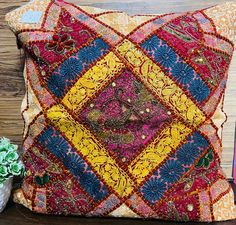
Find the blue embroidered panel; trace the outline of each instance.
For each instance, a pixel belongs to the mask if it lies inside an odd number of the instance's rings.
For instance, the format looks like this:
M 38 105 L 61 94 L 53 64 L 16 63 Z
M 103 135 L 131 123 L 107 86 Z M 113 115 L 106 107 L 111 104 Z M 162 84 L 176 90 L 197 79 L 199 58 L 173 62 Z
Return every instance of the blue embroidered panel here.
M 86 70 L 93 63 L 103 55 L 108 52 L 109 46 L 102 40 L 103 39 L 97 38 L 89 45 L 84 47 L 70 57 L 66 60 L 58 67 L 55 70 L 48 79 L 47 84 L 48 87 L 51 91 L 54 94 L 59 98 L 63 96 L 67 90 L 72 84 L 76 77 L 80 76 L 82 71 Z
M 171 155 L 164 165 L 157 169 L 153 174 L 144 184 L 140 189 L 140 190 L 144 197 L 147 201 L 153 204 L 158 200 L 161 199 L 165 192 L 175 183 L 190 169 L 192 165 L 194 165 L 195 160 L 199 158 L 204 151 L 209 145 L 208 141 L 198 132 L 194 132 L 189 138 L 188 136 L 186 143 L 181 146 L 173 155 Z
M 108 190 L 106 187 L 93 172 L 84 160 L 77 154 L 75 149 L 68 143 L 66 139 L 63 138 L 59 131 L 52 127 L 48 127 L 37 139 L 39 145 L 47 149 L 56 156 L 59 160 L 63 162 L 64 166 L 70 171 L 79 182 L 82 188 L 84 188 L 91 196 L 96 201 L 103 199 L 108 194 Z
M 158 62 L 161 66 L 165 68 L 170 75 L 187 91 L 191 94 L 191 95 L 198 103 L 202 103 L 206 99 L 207 99 L 210 93 L 210 89 L 208 87 L 202 79 L 199 74 L 196 73 L 192 67 L 191 67 L 163 40 L 160 39 L 155 35 L 141 44 L 141 47 L 146 50 L 148 54 Z

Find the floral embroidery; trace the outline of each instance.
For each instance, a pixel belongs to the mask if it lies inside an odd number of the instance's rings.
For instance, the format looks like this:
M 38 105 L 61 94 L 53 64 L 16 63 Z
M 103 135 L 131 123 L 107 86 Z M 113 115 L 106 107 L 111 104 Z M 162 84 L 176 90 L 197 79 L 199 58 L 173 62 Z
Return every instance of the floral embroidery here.
M 142 47 L 148 52 L 152 52 L 156 50 L 158 50 L 158 49 L 160 45 L 160 40 L 158 39 L 154 36 L 154 37 L 149 39 L 142 44 Z
M 181 83 L 186 84 L 188 84 L 193 78 L 194 80 L 194 73 L 192 69 L 185 63 L 176 63 L 173 68 L 172 73 L 173 76 L 177 78 L 175 79 Z
M 137 80 L 129 71 L 126 71 L 120 75 L 118 79 L 114 80 L 97 98 L 95 98 L 79 116 L 83 122 L 87 124 L 96 134 L 99 139 L 103 141 L 112 152 L 121 160 L 124 160 L 127 164 L 145 144 L 154 136 L 156 132 L 162 128 L 164 124 L 170 122 L 171 117 L 167 113 L 167 109 L 160 103 L 154 97 L 145 87 L 142 83 Z
M 166 188 L 166 186 L 163 181 L 155 177 L 153 178 L 152 178 L 147 182 L 145 184 L 142 188 L 142 192 L 143 192 L 145 197 L 150 203 L 154 203 L 163 196 L 163 194 Z
M 97 177 L 92 171 L 90 167 L 87 163 L 80 158 L 76 152 L 76 150 L 72 148 L 68 142 L 62 137 L 58 131 L 51 127 L 47 129 L 38 137 L 38 140 L 41 144 L 43 146 L 46 148 L 62 161 L 65 167 L 72 173 L 74 177 L 76 177 L 82 187 L 91 195 L 97 200 L 101 199 L 107 195 L 108 191 L 104 184 L 100 183 L 99 184 L 102 190 L 100 192 L 97 188 L 96 191 L 86 184 L 84 181 L 87 176 L 89 180 L 95 184 L 97 184 L 99 181 Z M 82 178 L 82 182 L 81 184 L 81 180 Z
M 155 56 L 156 60 L 162 64 L 163 66 L 167 68 L 171 66 L 171 64 L 174 64 L 176 60 L 176 56 L 172 50 L 166 46 L 160 46 L 157 50 L 156 52 L 155 50 Z
M 209 145 L 206 139 L 198 132 L 194 132 L 191 136 L 189 136 L 184 144 L 176 150 L 176 152 L 170 155 L 167 161 L 153 172 L 153 175 L 145 182 L 149 182 L 150 179 L 157 178 L 163 182 L 166 186 L 164 191 L 163 189 L 163 193 L 167 191 L 170 188 L 176 183 L 179 181 L 179 182 L 184 178 L 182 178 L 190 169 L 195 163 L 195 162 L 205 150 L 208 146 Z M 143 192 L 142 191 L 143 197 L 147 198 L 145 193 Z M 197 145 L 194 143 L 198 143 Z M 190 150 L 190 152 L 186 151 Z M 185 155 L 183 154 L 188 153 Z
M 101 56 L 101 54 L 107 53 L 106 52 L 106 50 L 108 47 L 106 43 L 100 39 L 98 39 L 97 42 L 93 42 L 92 45 L 84 47 L 79 53 L 78 57 L 81 58 L 82 61 L 88 64 L 92 63 L 95 60 Z
M 154 35 L 148 40 L 141 44 L 144 49 L 147 41 L 154 40 L 160 43 L 157 49 L 147 53 L 155 60 L 155 61 L 165 68 L 165 70 L 170 77 L 175 79 L 179 84 L 183 88 L 193 96 L 196 101 L 200 103 L 204 101 L 210 95 L 210 90 L 198 73 L 194 69 L 194 68 L 187 64 L 183 58 L 181 58 L 179 54 L 175 52 L 173 48 L 165 41 L 159 38 L 158 36 Z M 193 88 L 198 86 L 201 88 Z
M 171 183 L 177 181 L 180 177 L 182 173 L 182 169 L 183 170 L 181 165 L 180 162 L 172 160 L 169 160 L 160 170 L 160 172 L 163 178 L 163 180 L 169 183 Z
M 193 93 L 193 97 L 198 101 L 200 101 L 200 102 L 207 98 L 207 97 L 209 94 L 210 90 L 208 89 L 206 89 L 206 85 L 199 80 L 197 80 L 192 84 L 193 85 L 189 87 L 190 91 Z
M 80 184 L 84 187 L 86 187 L 86 192 L 87 190 L 96 201 L 102 199 L 107 193 L 107 189 L 103 186 L 101 186 L 99 181 L 95 176 L 95 175 L 91 173 L 86 173 L 88 174 L 83 173 L 80 178 Z
M 177 152 L 177 157 L 179 162 L 183 164 L 190 165 L 193 163 L 194 163 L 195 158 L 198 156 L 198 152 L 195 149 L 192 144 L 188 143 L 181 147 L 182 149 Z
M 68 162 L 70 166 L 70 168 L 74 170 L 76 174 L 77 173 L 78 174 L 82 172 L 83 170 L 84 172 L 85 166 L 84 162 L 77 154 L 73 153 L 75 154 L 71 154 L 70 158 L 70 162 Z
M 59 54 L 63 54 L 67 51 L 72 49 L 74 47 L 75 43 L 75 42 L 71 37 L 70 35 L 65 33 L 66 34 L 54 34 L 52 37 L 52 41 L 46 44 L 46 49 L 55 51 L 55 52 Z
M 187 165 L 188 166 L 193 165 L 195 160 L 199 157 L 199 150 L 200 152 L 204 151 L 208 144 L 207 140 L 199 133 L 197 132 L 196 131 L 193 135 L 188 138 L 186 143 L 180 147 L 176 153 L 177 160 L 183 165 Z
M 61 97 L 65 92 L 71 85 L 71 84 L 76 78 L 80 76 L 82 72 L 86 70 L 90 65 L 92 63 L 102 56 L 108 51 L 109 47 L 104 41 L 98 38 L 99 39 L 96 39 L 87 46 L 83 48 L 79 49 L 79 51 L 75 53 L 70 57 L 68 58 L 56 68 L 47 80 L 47 85 L 50 90 L 58 97 Z M 88 61 L 87 59 L 88 55 L 92 57 Z M 94 53 L 91 55 L 92 51 Z
M 82 66 L 80 61 L 79 61 L 75 58 L 70 58 L 64 62 L 61 66 L 60 70 L 62 78 L 63 76 L 65 80 L 66 79 L 69 77 L 73 77 L 72 78 L 76 77 L 76 76 L 79 72 L 80 71 L 82 70 Z M 60 84 L 57 85 L 60 86 Z

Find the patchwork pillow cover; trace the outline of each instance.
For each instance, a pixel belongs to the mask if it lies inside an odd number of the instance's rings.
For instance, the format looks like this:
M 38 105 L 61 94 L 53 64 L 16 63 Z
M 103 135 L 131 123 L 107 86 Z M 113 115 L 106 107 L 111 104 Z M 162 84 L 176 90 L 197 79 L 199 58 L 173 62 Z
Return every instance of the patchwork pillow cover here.
M 222 148 L 221 137 L 221 129 L 226 116 L 223 110 L 223 103 L 229 67 L 234 49 L 234 36 L 233 29 L 236 7 L 235 3 L 228 3 L 190 12 L 155 15 L 139 15 L 131 16 L 123 12 L 104 10 L 98 8 L 81 6 L 58 0 L 35 0 L 20 8 L 6 14 L 6 21 L 17 37 L 18 47 L 25 50 L 25 62 L 24 75 L 26 87 L 26 94 L 22 104 L 22 114 L 25 124 L 23 138 L 23 160 L 27 170 L 21 189 L 16 190 L 14 200 L 39 213 L 71 215 L 152 218 L 183 221 L 214 221 L 227 220 L 236 218 L 236 210 L 233 191 L 224 174 L 220 165 Z

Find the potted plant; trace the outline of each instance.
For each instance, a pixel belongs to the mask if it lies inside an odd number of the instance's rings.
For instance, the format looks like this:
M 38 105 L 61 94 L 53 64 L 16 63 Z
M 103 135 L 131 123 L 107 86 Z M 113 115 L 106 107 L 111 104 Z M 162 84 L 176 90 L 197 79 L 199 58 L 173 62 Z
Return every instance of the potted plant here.
M 12 187 L 13 177 L 16 176 L 20 175 L 24 173 L 24 168 L 23 164 L 19 158 L 19 156 L 17 152 L 18 146 L 11 143 L 9 139 L 3 137 L 1 138 L 0 139 L 0 211 L 1 213 L 4 209 L 10 196 Z

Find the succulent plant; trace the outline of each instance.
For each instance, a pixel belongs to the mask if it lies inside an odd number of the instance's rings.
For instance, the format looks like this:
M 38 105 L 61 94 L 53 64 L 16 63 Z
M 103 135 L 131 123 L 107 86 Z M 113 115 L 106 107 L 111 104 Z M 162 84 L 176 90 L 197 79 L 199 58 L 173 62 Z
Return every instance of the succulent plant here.
M 2 187 L 5 181 L 9 178 L 15 176 L 22 175 L 24 172 L 24 166 L 22 162 L 19 158 L 19 156 L 17 152 L 18 146 L 11 143 L 10 144 L 10 140 L 4 137 L 3 137 L 1 138 L 0 139 L 0 187 Z

